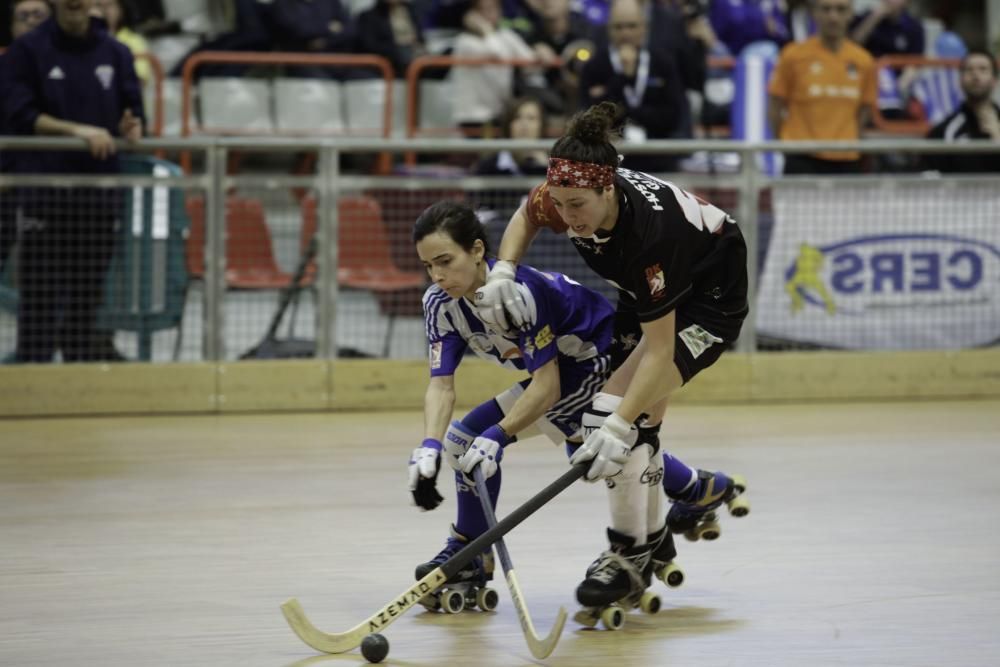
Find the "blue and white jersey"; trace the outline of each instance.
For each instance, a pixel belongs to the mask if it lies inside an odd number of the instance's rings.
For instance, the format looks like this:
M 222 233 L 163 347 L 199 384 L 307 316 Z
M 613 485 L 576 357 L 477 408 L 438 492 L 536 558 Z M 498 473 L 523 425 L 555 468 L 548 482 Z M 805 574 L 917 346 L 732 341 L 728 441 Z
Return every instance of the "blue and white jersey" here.
M 558 355 L 560 364 L 578 364 L 606 356 L 609 350 L 613 331 L 614 308 L 602 295 L 558 273 L 544 272 L 525 266 L 518 266 L 516 281 L 525 285 L 535 300 L 538 320 L 529 331 L 506 334 L 491 330 L 479 317 L 473 304 L 466 298 L 453 299 L 436 284 L 429 287 L 422 298 L 428 344 L 431 376 L 452 376 L 468 347 L 480 357 L 494 362 L 506 368 L 526 371 L 532 373 Z M 488 269 L 492 269 L 495 260 L 487 259 Z

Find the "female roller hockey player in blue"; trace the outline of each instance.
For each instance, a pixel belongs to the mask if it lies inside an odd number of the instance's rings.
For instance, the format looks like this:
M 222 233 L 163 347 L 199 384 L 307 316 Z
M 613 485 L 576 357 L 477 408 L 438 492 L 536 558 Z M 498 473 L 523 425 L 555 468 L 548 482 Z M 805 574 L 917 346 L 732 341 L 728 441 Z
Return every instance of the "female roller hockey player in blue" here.
M 495 261 L 487 257 L 487 235 L 471 208 L 452 202 L 440 202 L 426 209 L 416 221 L 413 236 L 418 254 L 434 283 L 423 297 L 431 376 L 426 392 L 424 441 L 413 451 L 409 464 L 410 487 L 416 505 L 426 510 L 435 509 L 442 499 L 435 486 L 442 457 L 455 472 L 457 495 L 457 519 L 444 549 L 430 561 L 416 567 L 417 580 L 458 552 L 465 543 L 486 531 L 487 523 L 470 477 L 474 466 L 481 465 L 494 506 L 501 486 L 500 459 L 517 434 L 533 424 L 555 441 L 582 443 L 581 416 L 609 375 L 614 309 L 603 296 L 561 275 L 521 266 L 516 273 L 518 292 L 534 314 L 534 325 L 510 332 L 483 324 L 471 300 L 485 283 Z M 454 373 L 468 348 L 479 356 L 512 370 L 527 371 L 532 376 L 477 407 L 460 420 L 451 421 L 455 400 Z M 463 596 L 442 595 L 425 603 L 433 609 L 442 604 L 447 611 L 459 611 L 492 577 L 493 565 L 491 551 L 478 557 L 452 580 L 452 590 L 462 590 Z M 479 606 L 489 608 L 494 603 L 479 601 Z
M 506 228 L 496 262 L 485 286 L 475 295 L 479 316 L 496 327 L 530 327 L 534 316 L 521 297 L 515 278 L 521 274 L 515 265 L 543 226 L 567 235 L 588 265 L 620 291 L 615 326 L 617 343 L 628 341 L 632 348 L 624 360 L 614 359 L 614 372 L 582 419 L 587 438 L 571 457 L 572 464 L 591 460 L 587 480 L 607 479 L 611 506 L 610 547 L 592 564 L 576 593 L 582 605 L 599 610 L 626 597 L 636 598 L 649 583 L 651 573 L 675 555 L 670 533 L 683 533 L 691 539 L 718 537 L 716 510 L 725 503 L 737 517 L 749 511 L 742 477 L 692 468 L 666 452 L 657 457 L 659 427 L 668 396 L 714 362 L 737 337 L 747 313 L 747 249 L 738 226 L 725 212 L 668 182 L 618 166 L 621 158 L 611 140 L 620 116 L 616 105 L 604 102 L 574 116 L 565 133 L 552 147 L 546 181 L 533 189 Z M 648 493 L 648 482 L 655 476 L 672 502 L 669 513 L 662 510 L 662 493 Z

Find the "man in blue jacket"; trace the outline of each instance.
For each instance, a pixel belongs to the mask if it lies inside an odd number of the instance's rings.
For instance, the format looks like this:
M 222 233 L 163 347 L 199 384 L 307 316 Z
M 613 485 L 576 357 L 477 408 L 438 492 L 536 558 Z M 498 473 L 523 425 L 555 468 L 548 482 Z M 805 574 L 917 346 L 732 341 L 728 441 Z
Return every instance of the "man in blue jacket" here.
M 113 138 L 120 137 L 133 141 L 141 138 L 143 123 L 141 91 L 129 50 L 109 35 L 102 20 L 90 17 L 95 0 L 55 0 L 55 15 L 10 45 L 0 85 L 6 129 L 13 134 L 69 136 L 84 140 L 87 151 L 31 151 L 17 156 L 17 171 L 28 174 L 111 174 L 120 171 Z M 105 337 L 95 331 L 96 310 L 100 304 L 104 279 L 114 247 L 114 230 L 121 215 L 122 199 L 119 189 L 77 188 L 23 188 L 18 195 L 18 226 L 20 234 L 17 360 L 21 362 L 49 362 L 58 348 L 66 361 L 93 361 L 103 359 Z

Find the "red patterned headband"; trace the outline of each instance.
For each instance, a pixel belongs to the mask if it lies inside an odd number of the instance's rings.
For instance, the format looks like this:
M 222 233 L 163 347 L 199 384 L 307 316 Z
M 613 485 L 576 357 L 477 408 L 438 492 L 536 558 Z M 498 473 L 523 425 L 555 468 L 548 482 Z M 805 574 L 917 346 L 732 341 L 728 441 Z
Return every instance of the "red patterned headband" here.
M 599 188 L 612 185 L 614 181 L 615 169 L 610 166 L 559 158 L 550 158 L 547 173 L 547 182 L 549 186 L 577 188 Z

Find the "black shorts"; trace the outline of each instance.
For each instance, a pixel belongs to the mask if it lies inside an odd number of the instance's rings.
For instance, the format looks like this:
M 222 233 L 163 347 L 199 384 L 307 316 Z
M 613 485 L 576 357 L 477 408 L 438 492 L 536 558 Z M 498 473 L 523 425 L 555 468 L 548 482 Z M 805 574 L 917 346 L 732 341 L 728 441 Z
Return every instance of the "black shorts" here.
M 685 384 L 701 371 L 711 366 L 737 339 L 749 310 L 746 295 L 747 283 L 745 277 L 734 282 L 720 299 L 714 298 L 718 292 L 711 290 L 696 294 L 682 303 L 675 311 L 676 327 L 674 361 Z M 642 331 L 636 312 L 630 305 L 619 300 L 614 326 L 614 339 L 611 346 L 612 370 L 617 370 L 642 338 Z

